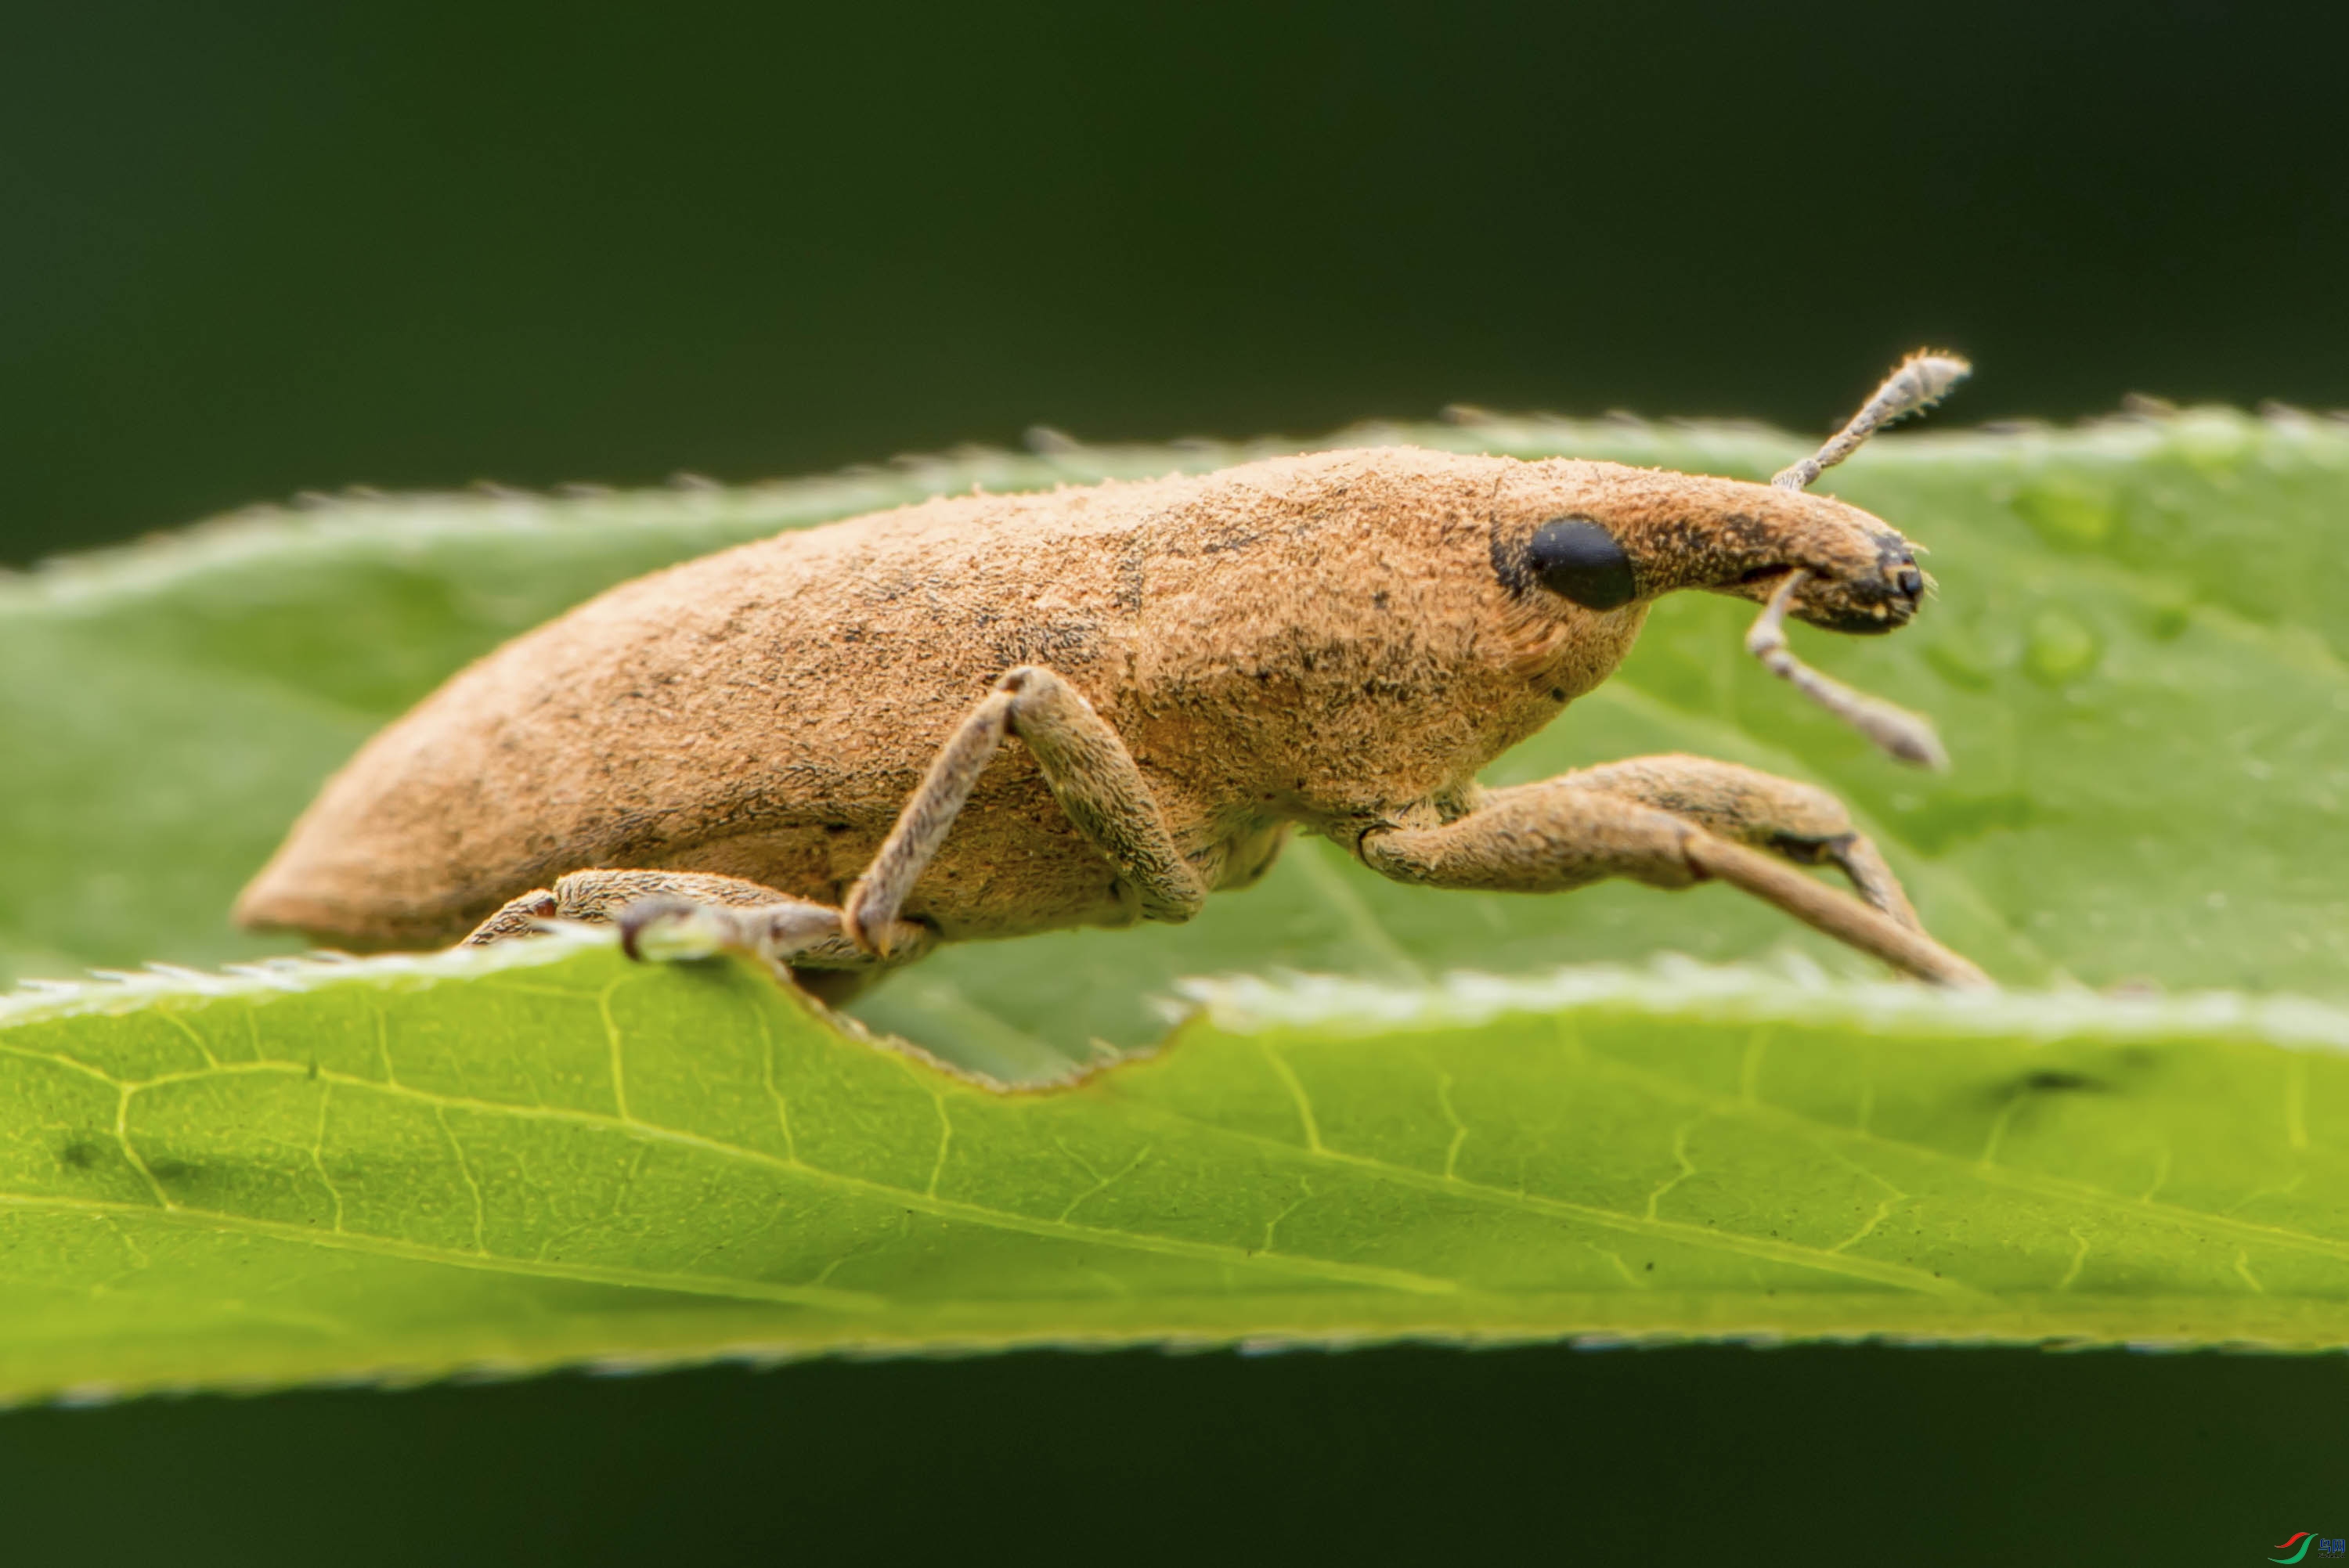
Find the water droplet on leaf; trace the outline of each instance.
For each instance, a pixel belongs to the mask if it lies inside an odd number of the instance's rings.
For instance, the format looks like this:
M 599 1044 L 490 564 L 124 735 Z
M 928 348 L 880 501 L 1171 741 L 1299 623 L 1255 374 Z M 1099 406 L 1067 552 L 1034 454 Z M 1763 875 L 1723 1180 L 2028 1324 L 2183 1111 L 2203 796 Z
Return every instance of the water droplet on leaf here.
M 2018 491 L 2011 505 L 2045 542 L 2062 550 L 2093 549 L 2108 541 L 2119 523 L 2119 511 L 2109 489 L 2076 480 L 2039 481 Z
M 2099 661 L 2101 650 L 2093 632 L 2061 611 L 2049 610 L 2042 612 L 2032 623 L 2023 662 L 2025 670 L 2033 679 L 2052 687 L 2072 683 L 2089 674 Z

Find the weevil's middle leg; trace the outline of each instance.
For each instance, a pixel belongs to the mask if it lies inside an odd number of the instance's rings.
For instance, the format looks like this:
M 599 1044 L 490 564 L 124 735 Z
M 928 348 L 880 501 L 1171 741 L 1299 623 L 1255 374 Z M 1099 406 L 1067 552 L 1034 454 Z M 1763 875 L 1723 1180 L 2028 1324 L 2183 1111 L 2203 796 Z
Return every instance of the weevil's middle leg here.
M 848 939 L 840 909 L 785 895 L 754 882 L 715 874 L 645 870 L 602 869 L 575 872 L 562 877 L 548 890 L 536 890 L 513 899 L 465 938 L 465 945 L 481 945 L 530 934 L 543 920 L 618 924 L 624 947 L 636 957 L 693 956 L 718 950 L 743 952 L 760 957 L 779 974 L 830 1004 L 842 1005 L 887 971 L 923 957 L 934 944 L 934 933 L 915 923 L 896 921 L 891 929 L 890 957 L 883 959 Z
M 1370 867 L 1398 881 L 1459 889 L 1540 892 L 1568 891 L 1616 876 L 1668 890 L 1717 879 L 1753 893 L 1817 929 L 1908 974 L 1947 986 L 1979 986 L 1990 984 L 1978 967 L 1890 914 L 1812 879 L 1773 856 L 1723 837 L 1679 815 L 1582 785 L 1572 777 L 1490 792 L 1470 814 L 1438 827 L 1376 829 L 1363 836 L 1358 851 Z
M 1844 804 L 1826 790 L 1734 764 L 1680 753 L 1627 759 L 1568 774 L 1559 781 L 1668 810 L 1732 841 L 1777 853 L 1803 864 L 1833 863 L 1868 903 L 1912 930 L 1923 929 L 1900 883 L 1873 843 L 1855 827 Z
M 1206 883 L 1182 853 L 1146 781 L 1118 734 L 1075 688 L 1047 668 L 1022 665 L 1006 673 L 947 739 L 872 862 L 845 897 L 843 913 L 848 936 L 877 954 L 892 954 L 897 913 L 940 845 L 1006 734 L 1024 741 L 1059 806 L 1121 877 L 1137 892 L 1145 919 L 1185 921 L 1206 902 Z

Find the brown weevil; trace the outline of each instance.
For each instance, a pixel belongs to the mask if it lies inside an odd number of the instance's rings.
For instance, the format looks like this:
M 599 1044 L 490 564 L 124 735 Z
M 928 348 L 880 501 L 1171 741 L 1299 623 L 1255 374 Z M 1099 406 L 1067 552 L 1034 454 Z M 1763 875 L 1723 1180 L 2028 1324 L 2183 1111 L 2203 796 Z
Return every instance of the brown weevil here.
M 1588 461 L 1455 455 L 1410 448 L 1322 451 L 1195 475 L 1031 493 L 950 497 L 739 546 L 619 586 L 481 659 L 370 742 L 327 785 L 238 903 L 239 921 L 365 947 L 497 941 L 553 919 L 617 923 L 632 954 L 748 950 L 833 1002 L 945 943 L 1195 915 L 1209 893 L 1260 878 L 1293 830 L 1324 834 L 1383 876 L 1439 888 L 1559 892 L 1617 876 L 1671 890 L 1721 880 L 1910 975 L 1945 985 L 1987 985 L 1980 970 L 1924 934 L 1891 871 L 1833 797 L 1808 786 L 1694 756 L 1645 757 L 1500 789 L 1475 776 L 1618 668 L 1659 595 L 1695 588 L 1764 603 L 1748 646 L 1769 665 L 1910 762 L 1939 759 L 1930 728 L 1794 661 L 1780 629 L 1786 614 L 1839 633 L 1889 633 L 1916 614 L 1927 583 L 1904 537 L 1871 515 L 1803 488 L 1884 423 L 1937 399 L 1967 368 L 1949 356 L 1913 356 L 1826 447 L 1766 485 Z M 1795 869 L 1834 865 L 1857 897 Z

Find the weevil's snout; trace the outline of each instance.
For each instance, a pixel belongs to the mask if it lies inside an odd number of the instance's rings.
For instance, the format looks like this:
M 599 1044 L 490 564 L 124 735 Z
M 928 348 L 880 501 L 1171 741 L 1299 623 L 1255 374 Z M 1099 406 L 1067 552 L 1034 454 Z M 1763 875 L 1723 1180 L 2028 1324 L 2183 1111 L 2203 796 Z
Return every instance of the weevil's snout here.
M 1916 614 L 1930 583 L 1917 563 L 1913 547 L 1897 533 L 1887 531 L 1873 536 L 1868 554 L 1827 567 L 1800 562 L 1810 574 L 1796 593 L 1790 611 L 1798 619 L 1821 628 L 1848 634 L 1882 634 L 1906 625 Z M 1785 575 L 1783 570 L 1764 573 L 1759 583 L 1764 598 Z
M 1871 514 L 1831 498 L 1771 489 L 1766 500 L 1748 491 L 1743 499 L 1755 515 L 1723 529 L 1732 552 L 1744 555 L 1734 577 L 1710 584 L 1757 602 L 1767 602 L 1793 570 L 1804 574 L 1787 608 L 1794 619 L 1845 634 L 1880 634 L 1899 629 L 1914 618 L 1932 583 L 1918 564 L 1916 549 L 1900 532 Z
M 1897 630 L 1914 617 L 1930 584 L 1909 542 L 1879 518 L 1832 498 L 1744 481 L 1553 460 L 1512 470 L 1510 485 L 1497 493 L 1492 557 L 1500 583 L 1514 594 L 1604 614 L 1683 589 L 1722 593 L 1764 603 L 1794 571 L 1804 573 L 1787 610 L 1795 618 L 1837 633 L 1872 634 Z

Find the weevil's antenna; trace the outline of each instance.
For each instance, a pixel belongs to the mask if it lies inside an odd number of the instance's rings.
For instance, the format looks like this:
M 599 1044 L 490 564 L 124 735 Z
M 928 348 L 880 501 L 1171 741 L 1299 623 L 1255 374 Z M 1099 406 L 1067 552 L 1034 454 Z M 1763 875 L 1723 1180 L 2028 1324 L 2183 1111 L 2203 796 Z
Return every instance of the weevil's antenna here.
M 1770 671 L 1856 729 L 1897 760 L 1937 770 L 1947 769 L 1950 760 L 1930 722 L 1923 717 L 1854 689 L 1803 664 L 1787 645 L 1783 624 L 1793 597 L 1809 573 L 1795 568 L 1781 582 L 1746 636 L 1746 649 Z M 1933 405 L 1971 372 L 1971 365 L 1960 356 L 1920 352 L 1904 360 L 1847 425 L 1811 456 L 1778 472 L 1770 482 L 1779 488 L 1800 490 L 1857 450 L 1878 428 Z
M 1803 490 L 1826 470 L 1850 457 L 1877 429 L 1932 406 L 1971 372 L 1971 364 L 1961 356 L 1920 351 L 1906 357 L 1849 422 L 1813 455 L 1775 475 L 1771 483 L 1778 488 Z

